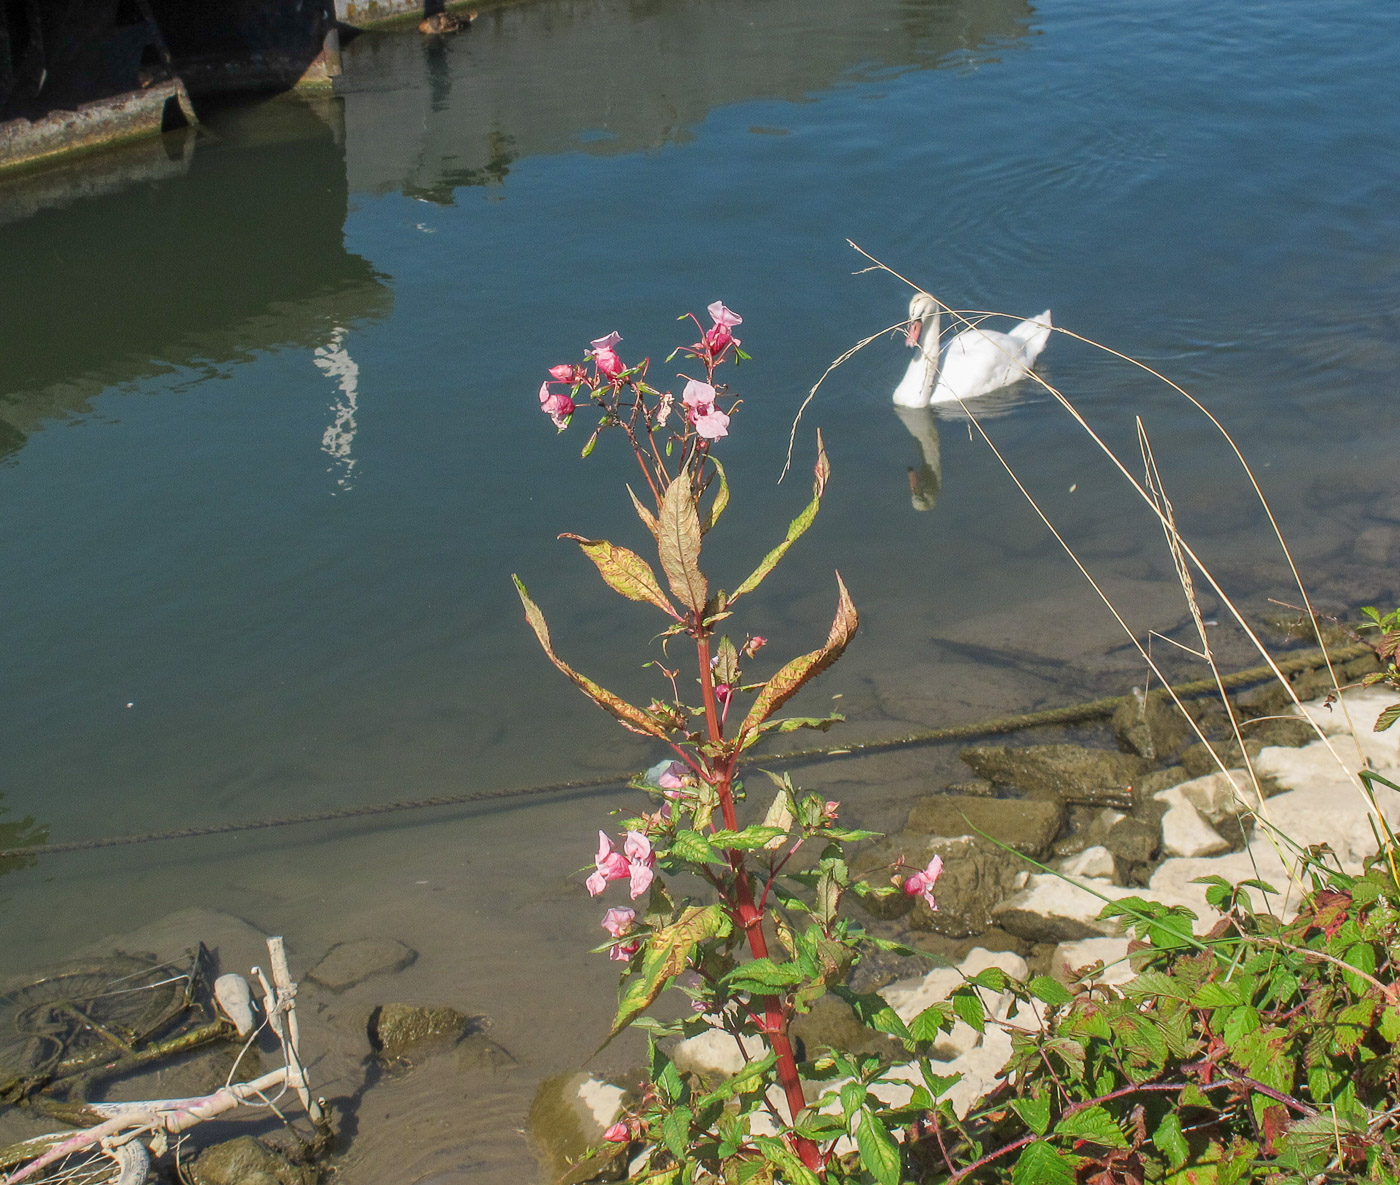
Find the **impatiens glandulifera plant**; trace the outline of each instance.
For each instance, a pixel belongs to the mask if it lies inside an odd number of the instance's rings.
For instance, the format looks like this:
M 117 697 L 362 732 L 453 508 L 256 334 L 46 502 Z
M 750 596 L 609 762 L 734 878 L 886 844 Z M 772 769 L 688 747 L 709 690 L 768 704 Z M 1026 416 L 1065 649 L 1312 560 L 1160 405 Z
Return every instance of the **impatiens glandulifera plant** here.
M 743 319 L 716 301 L 696 343 L 677 350 L 699 373 L 678 375 L 680 398 L 648 381 L 649 360 L 629 366 L 616 351 L 622 338 L 615 332 L 593 341 L 581 362 L 554 366 L 539 391 L 540 408 L 562 432 L 585 407 L 599 414 L 583 452 L 587 457 L 606 428 L 624 434 L 641 475 L 641 488 L 627 492 L 655 550 L 657 565 L 615 543 L 569 534 L 613 590 L 664 614 L 660 658 L 648 663 L 662 678 L 665 694 L 644 706 L 630 703 L 575 670 L 556 654 L 544 617 L 516 577 L 526 617 L 550 661 L 625 728 L 665 744 L 674 754 L 633 784 L 654 796 L 656 809 L 624 822 L 620 842 L 602 831 L 587 890 L 598 897 L 614 882 L 626 882 L 628 898 L 643 905 L 608 908 L 601 923 L 612 941 L 599 948 L 627 965 L 610 1039 L 631 1025 L 650 1034 L 653 1079 L 643 1106 L 607 1134 L 618 1145 L 644 1135 L 659 1150 L 649 1178 L 745 1180 L 763 1167 L 809 1181 L 828 1176 L 837 1140 L 852 1131 L 879 1181 L 898 1181 L 900 1154 L 886 1117 L 864 1103 L 846 1120 L 808 1115 L 789 1024 L 821 994 L 839 987 L 857 956 L 858 927 L 840 915 L 841 897 L 852 885 L 841 845 L 873 834 L 840 827 L 835 803 L 799 793 L 788 778 L 777 778 L 761 819 L 740 819 L 745 793 L 739 775 L 740 756 L 763 737 L 802 728 L 825 729 L 841 717 L 781 718 L 776 715 L 796 693 L 839 658 L 857 629 L 858 615 L 838 572 L 836 615 L 823 645 L 789 661 L 766 679 L 747 682 L 742 667 L 767 644 L 764 637 L 720 633 L 742 599 L 761 584 L 816 517 L 831 468 L 819 434 L 812 497 L 778 544 L 731 590 L 716 587 L 701 567 L 702 544 L 731 500 L 727 478 L 712 446 L 727 435 L 740 401 L 715 376 L 721 364 L 744 356 L 732 331 Z M 713 1027 L 764 1047 L 741 1076 L 709 1096 L 694 1098 L 656 1040 Z M 689 995 L 694 1011 L 683 1021 L 663 1023 L 645 1012 L 669 985 Z M 677 875 L 690 874 L 710 888 L 702 899 L 674 894 Z M 937 866 L 911 876 L 908 888 L 931 900 Z M 675 646 L 691 652 L 689 676 L 669 657 Z M 898 887 L 854 885 L 876 896 L 898 892 Z M 817 850 L 815 859 L 794 860 L 802 849 Z

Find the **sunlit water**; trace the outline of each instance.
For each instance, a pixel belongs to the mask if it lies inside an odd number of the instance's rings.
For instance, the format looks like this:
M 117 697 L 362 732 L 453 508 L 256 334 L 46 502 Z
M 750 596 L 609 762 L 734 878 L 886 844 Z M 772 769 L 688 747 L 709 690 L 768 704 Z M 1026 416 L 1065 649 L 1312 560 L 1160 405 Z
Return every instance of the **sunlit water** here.
M 581 462 L 582 424 L 558 440 L 534 400 L 544 370 L 616 328 L 628 361 L 689 340 L 673 318 L 720 297 L 746 317 L 741 336 L 755 359 L 730 377 L 746 403 L 720 450 L 735 488 L 735 506 L 707 543 L 717 583 L 740 579 L 806 499 L 815 427 L 824 429 L 835 473 L 819 524 L 758 596 L 741 627 L 768 635 L 779 659 L 824 637 L 839 566 L 864 617 L 859 640 L 811 701 L 839 694 L 852 737 L 884 735 L 1123 690 L 1140 674 L 1114 625 L 965 420 L 895 416 L 888 399 L 910 356 L 893 337 L 876 341 L 826 381 L 796 434 L 796 478 L 775 487 L 796 406 L 835 355 L 902 317 L 909 291 L 889 275 L 864 274 L 847 237 L 956 307 L 1027 315 L 1052 306 L 1056 324 L 1145 361 L 1206 403 L 1241 443 L 1319 595 L 1332 607 L 1395 593 L 1395 379 L 1400 370 L 1400 109 L 1387 102 L 1399 13 L 1375 4 L 1123 5 L 715 0 L 642 5 L 601 0 L 508 7 L 451 39 L 366 34 L 351 45 L 340 99 L 273 102 L 214 115 L 199 139 L 137 148 L 79 171 L 0 184 L 0 601 L 4 606 L 0 772 L 5 822 L 32 815 L 54 841 L 514 786 L 639 767 L 657 754 L 610 724 L 548 667 L 522 623 L 508 574 L 522 574 L 569 658 L 621 692 L 653 695 L 642 648 L 657 624 L 642 607 L 617 604 L 558 531 L 638 541 L 614 441 Z M 422 1172 L 515 1181 L 528 1171 L 518 1128 L 535 1079 L 581 1062 L 605 1032 L 612 970 L 582 952 L 597 939 L 595 906 L 568 884 L 611 795 L 51 857 L 0 882 L 6 970 L 21 971 L 189 904 L 225 910 L 286 936 L 304 963 L 347 936 L 395 934 L 422 956 L 387 992 L 487 1014 L 522 1066 L 504 1085 L 474 1086 L 476 1125 L 414 1135 Z M 1253 609 L 1297 595 L 1229 449 L 1199 412 L 1146 373 L 1057 334 L 1040 367 L 1139 472 L 1134 417 L 1142 417 L 1185 532 Z M 1138 631 L 1176 628 L 1185 614 L 1158 531 L 1051 396 L 1026 384 L 993 403 L 985 429 Z M 927 752 L 815 772 L 872 817 L 954 771 Z M 412 1180 L 402 1174 L 399 1082 L 367 1094 L 346 1181 Z M 348 1032 L 376 996 L 326 1006 Z M 924 511 L 911 506 L 909 469 L 922 470 Z M 355 1093 L 348 1069 L 329 1093 Z

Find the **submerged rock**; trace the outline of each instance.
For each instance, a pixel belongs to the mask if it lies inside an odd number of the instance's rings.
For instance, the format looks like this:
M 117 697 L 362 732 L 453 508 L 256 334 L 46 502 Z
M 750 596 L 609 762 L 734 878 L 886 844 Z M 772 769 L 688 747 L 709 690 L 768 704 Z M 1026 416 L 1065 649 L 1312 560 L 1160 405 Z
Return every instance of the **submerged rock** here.
M 625 1155 L 586 1160 L 589 1149 L 598 1144 L 604 1131 L 621 1115 L 625 1094 L 622 1088 L 585 1072 L 552 1076 L 540 1084 L 529 1112 L 528 1133 L 549 1181 L 617 1180 L 625 1173 L 627 1161 Z
M 244 1136 L 206 1148 L 187 1170 L 193 1185 L 316 1185 L 319 1175 L 313 1167 L 294 1163 L 286 1154 L 251 1136 Z
M 395 973 L 412 964 L 417 959 L 417 952 L 400 941 L 390 938 L 369 938 L 336 943 L 306 975 L 306 979 L 337 993 L 342 992 L 374 976 Z
M 450 1007 L 422 1007 L 406 1004 L 390 1003 L 379 1006 L 371 1013 L 368 1024 L 368 1033 L 371 1043 L 381 1058 L 387 1061 L 401 1059 L 411 1052 L 420 1056 L 456 1046 L 472 1027 L 472 1020 L 464 1014 Z
M 961 758 L 983 777 L 1021 789 L 1032 795 L 1054 797 L 1067 804 L 1125 807 L 1133 803 L 1133 781 L 1148 770 L 1150 763 L 1135 755 L 1068 744 L 1052 744 L 1022 747 L 994 746 L 971 747 L 962 751 Z
M 1048 850 L 1056 837 L 1062 824 L 1064 812 L 1060 802 L 1054 799 L 999 799 L 950 794 L 923 797 L 911 810 L 906 827 L 908 834 L 953 838 L 981 833 L 1028 855 L 1039 856 Z

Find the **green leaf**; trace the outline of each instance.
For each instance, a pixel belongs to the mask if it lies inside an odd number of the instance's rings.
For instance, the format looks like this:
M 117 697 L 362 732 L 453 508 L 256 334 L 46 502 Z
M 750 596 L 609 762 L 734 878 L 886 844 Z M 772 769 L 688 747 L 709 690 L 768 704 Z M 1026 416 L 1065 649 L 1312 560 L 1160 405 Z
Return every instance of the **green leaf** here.
M 840 1087 L 839 1094 L 843 1113 L 849 1118 L 855 1114 L 864 1104 L 868 1096 L 868 1090 L 866 1086 L 858 1082 L 847 1082 Z
M 949 1005 L 943 1002 L 938 1002 L 929 1006 L 916 1016 L 908 1027 L 911 1035 L 917 1042 L 934 1042 L 941 1033 L 951 1030 L 953 1022 L 953 1012 Z
M 691 863 L 702 864 L 719 859 L 719 855 L 708 839 L 695 831 L 687 829 L 677 832 L 668 850 L 668 855 Z
M 951 995 L 950 1002 L 958 1017 L 980 1034 L 985 1032 L 985 1008 L 982 1001 L 974 990 L 960 990 Z
M 1052 1007 L 1061 1007 L 1071 1002 L 1073 997 L 1066 987 L 1058 981 L 1048 976 L 1036 976 L 1025 985 L 1034 996 Z
M 671 482 L 663 497 L 658 514 L 658 556 L 675 598 L 698 616 L 703 610 L 707 599 L 708 587 L 698 563 L 701 547 L 701 530 L 688 476 L 683 474 Z
M 1387 1007 L 1382 1014 L 1378 1023 L 1378 1031 L 1383 1040 L 1389 1044 L 1393 1044 L 1400 1039 L 1400 1009 L 1393 1005 Z
M 642 504 L 629 484 L 626 488 L 638 516 L 654 538 L 659 535 L 658 520 L 654 514 Z
M 752 960 L 734 968 L 723 978 L 728 989 L 768 995 L 801 982 L 804 977 L 801 967 L 795 963 L 774 963 L 772 959 L 766 957 Z
M 1400 702 L 1387 707 L 1380 713 L 1374 726 L 1374 731 L 1378 732 L 1388 730 L 1400 717 Z
M 789 1179 L 790 1185 L 822 1185 L 819 1179 L 781 1140 L 767 1136 L 760 1136 L 754 1140 L 765 1160 L 783 1170 Z
M 759 737 L 759 726 L 809 681 L 836 662 L 857 630 L 859 617 L 838 572 L 836 576 L 839 592 L 838 609 L 827 639 L 821 648 L 790 661 L 767 681 L 751 706 L 737 734 L 740 750 Z
M 1002 968 L 993 966 L 986 968 L 977 974 L 966 979 L 964 986 L 985 988 L 997 992 L 1005 991 L 1008 978 L 1007 974 Z
M 719 486 L 709 507 L 700 519 L 701 534 L 707 533 L 718 521 L 730 501 L 730 493 L 724 468 L 718 459 L 711 454 L 709 459 L 714 466 L 719 480 Z
M 1175 1111 L 1169 1111 L 1152 1135 L 1152 1142 L 1167 1160 L 1169 1169 L 1174 1170 L 1181 1167 L 1189 1157 L 1189 1147 L 1183 1133 L 1180 1119 Z
M 700 942 L 729 934 L 730 921 L 721 904 L 687 907 L 673 924 L 654 930 L 647 941 L 640 970 L 625 983 L 609 1041 L 624 1029 L 651 1004 L 673 977 L 685 969 L 690 955 Z
M 1128 1148 L 1128 1142 L 1108 1111 L 1098 1103 L 1079 1111 L 1063 1116 L 1055 1126 L 1055 1134 L 1078 1139 L 1083 1139 L 1105 1147 L 1116 1148 Z
M 1016 1160 L 1011 1177 L 1013 1185 L 1075 1185 L 1075 1162 L 1042 1139 L 1028 1144 Z
M 554 652 L 546 620 L 538 607 L 529 597 L 525 587 L 517 575 L 512 578 L 525 611 L 526 619 L 550 661 L 601 707 L 615 717 L 627 730 L 661 739 L 666 739 L 668 729 L 658 718 L 620 698 L 573 669 Z
M 908 1028 L 884 998 L 875 993 L 856 993 L 842 986 L 832 986 L 831 991 L 849 1005 L 859 1021 L 867 1027 L 899 1038 L 906 1041 L 913 1041 L 912 1036 Z
M 784 541 L 771 550 L 755 570 L 729 597 L 731 604 L 741 596 L 757 587 L 769 574 L 796 540 L 810 527 L 816 516 L 830 471 L 829 461 L 826 455 L 819 430 L 816 438 L 818 454 L 815 469 L 815 478 L 812 499 L 807 506 L 790 524 Z
M 767 825 L 751 825 L 739 831 L 716 831 L 709 838 L 709 842 L 712 847 L 721 849 L 752 850 L 764 847 L 773 839 L 783 836 L 786 832 L 784 828 Z
M 1049 1098 L 1027 1098 L 1013 1099 L 1010 1104 L 1025 1124 L 1038 1135 L 1044 1135 L 1049 1127 L 1051 1106 Z
M 666 1116 L 661 1126 L 662 1139 L 667 1148 L 680 1160 L 685 1158 L 689 1141 L 692 1113 L 687 1107 L 677 1107 Z
M 584 553 L 595 565 L 608 585 L 623 596 L 635 601 L 653 604 L 674 619 L 680 620 L 680 615 L 665 595 L 648 563 L 640 556 L 626 548 L 616 546 L 605 540 L 591 540 L 572 533 L 563 533 L 559 537 L 577 542 Z
M 869 1110 L 862 1108 L 857 1124 L 855 1135 L 861 1161 L 866 1170 L 872 1174 L 881 1185 L 899 1185 L 901 1174 L 901 1157 L 899 1148 L 880 1121 Z

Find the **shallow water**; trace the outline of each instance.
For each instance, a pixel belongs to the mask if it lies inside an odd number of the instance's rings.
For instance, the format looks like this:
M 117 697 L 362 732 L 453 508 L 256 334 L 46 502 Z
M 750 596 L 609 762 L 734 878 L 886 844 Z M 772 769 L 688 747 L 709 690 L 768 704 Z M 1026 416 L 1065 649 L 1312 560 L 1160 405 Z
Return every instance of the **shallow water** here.
M 523 575 L 567 656 L 621 692 L 651 694 L 638 654 L 652 621 L 612 601 L 557 531 L 636 539 L 610 448 L 579 461 L 580 426 L 557 440 L 534 402 L 542 370 L 616 327 L 625 357 L 663 357 L 679 341 L 674 316 L 719 297 L 745 315 L 744 409 L 723 449 L 737 500 L 712 542 L 718 579 L 752 564 L 806 498 L 806 477 L 774 487 L 795 406 L 838 352 L 901 318 L 908 293 L 890 276 L 863 274 L 847 236 L 956 307 L 1036 314 L 1147 362 L 1203 400 L 1243 445 L 1308 575 L 1329 605 L 1395 594 L 1399 481 L 1394 477 L 1400 166 L 1387 56 L 1400 15 L 1368 4 L 1181 5 L 1126 15 L 1119 5 L 877 0 L 860 8 L 817 0 L 595 1 L 501 8 L 452 39 L 367 34 L 350 45 L 342 98 L 269 102 L 211 115 L 205 134 L 0 188 L 0 597 L 6 606 L 0 688 L 5 821 L 33 815 L 55 841 L 529 784 L 642 766 L 656 755 L 609 724 L 546 665 L 523 626 L 507 574 Z M 416 1139 L 422 1172 L 519 1181 L 528 1162 L 515 1128 L 538 1075 L 580 1064 L 605 1029 L 612 970 L 589 957 L 597 910 L 568 883 L 612 794 L 48 858 L 0 880 L 6 970 L 22 970 L 190 903 L 228 911 L 285 934 L 304 965 L 343 937 L 393 933 L 421 952 L 392 991 L 488 1014 L 521 1069 L 475 1091 L 480 1127 Z M 1140 675 L 1116 628 L 965 421 L 895 417 L 888 402 L 909 355 L 883 338 L 823 386 L 797 437 L 801 469 L 822 426 L 835 472 L 819 525 L 757 597 L 743 627 L 769 636 L 779 657 L 824 636 L 838 565 L 864 615 L 861 637 L 821 687 L 853 719 L 846 736 L 883 735 L 1122 690 Z M 1185 532 L 1249 606 L 1290 596 L 1286 571 L 1227 449 L 1201 414 L 1143 372 L 1057 335 L 1040 368 L 1138 469 L 1133 418 L 1142 415 Z M 1140 632 L 1177 627 L 1186 612 L 1155 529 L 1051 397 L 1025 385 L 999 400 L 985 428 Z M 809 773 L 870 818 L 956 771 L 952 755 L 921 752 Z M 397 1122 L 425 1091 L 410 1078 L 367 1093 L 346 1181 L 394 1180 Z M 912 508 L 907 475 L 936 445 L 942 479 L 931 511 Z M 376 1002 L 370 985 L 325 1007 L 341 1019 Z

